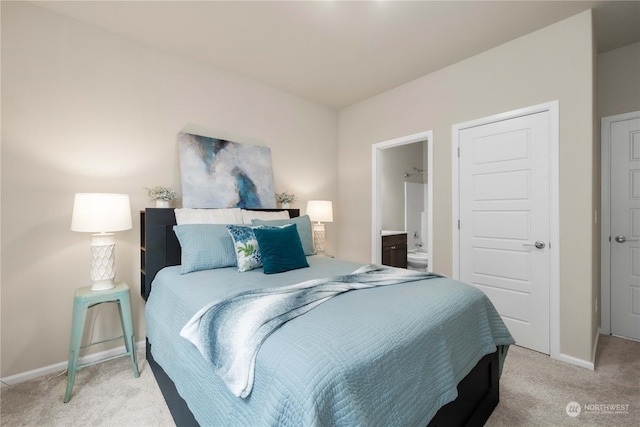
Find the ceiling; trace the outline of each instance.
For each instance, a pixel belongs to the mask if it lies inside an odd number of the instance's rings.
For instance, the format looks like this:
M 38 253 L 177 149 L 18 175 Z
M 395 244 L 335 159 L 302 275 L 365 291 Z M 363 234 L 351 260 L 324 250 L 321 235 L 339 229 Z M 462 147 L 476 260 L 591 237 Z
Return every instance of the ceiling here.
M 336 109 L 343 108 L 588 9 L 593 8 L 599 53 L 640 41 L 640 1 L 252 1 L 32 1 L 36 5 L 98 27 L 132 40 L 248 78 Z

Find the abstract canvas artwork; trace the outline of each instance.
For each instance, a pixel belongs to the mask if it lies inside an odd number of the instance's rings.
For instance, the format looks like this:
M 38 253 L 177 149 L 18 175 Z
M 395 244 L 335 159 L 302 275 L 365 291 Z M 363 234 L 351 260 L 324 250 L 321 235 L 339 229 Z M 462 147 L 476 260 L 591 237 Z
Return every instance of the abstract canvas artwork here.
M 249 208 L 276 208 L 274 192 L 271 152 L 269 148 L 244 144 L 186 133 L 179 133 L 179 143 L 183 201 L 183 208 L 228 208 L 232 207 Z

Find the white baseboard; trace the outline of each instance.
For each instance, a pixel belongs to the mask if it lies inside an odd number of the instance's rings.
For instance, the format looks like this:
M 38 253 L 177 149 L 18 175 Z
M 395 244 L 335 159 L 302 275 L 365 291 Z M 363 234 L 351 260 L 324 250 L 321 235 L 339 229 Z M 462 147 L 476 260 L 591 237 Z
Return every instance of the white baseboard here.
M 594 344 L 591 357 L 591 361 L 581 359 L 561 353 L 554 359 L 560 361 L 592 370 L 595 370 L 595 361 L 597 349 L 600 333 L 600 328 L 598 328 L 595 335 L 594 339 Z
M 592 361 L 588 361 L 571 356 L 561 353 L 560 353 L 556 359 L 557 360 L 574 365 L 589 369 L 590 370 L 594 370 L 594 364 Z
M 26 381 L 43 376 L 55 374 L 67 369 L 68 361 L 66 361 L 21 373 L 1 378 L 3 388 L 8 386 Z M 125 352 L 125 348 L 124 345 L 112 349 L 83 356 L 79 358 L 78 364 L 82 364 L 93 363 L 119 354 Z M 136 348 L 140 350 L 145 348 L 145 341 L 140 341 L 136 343 Z

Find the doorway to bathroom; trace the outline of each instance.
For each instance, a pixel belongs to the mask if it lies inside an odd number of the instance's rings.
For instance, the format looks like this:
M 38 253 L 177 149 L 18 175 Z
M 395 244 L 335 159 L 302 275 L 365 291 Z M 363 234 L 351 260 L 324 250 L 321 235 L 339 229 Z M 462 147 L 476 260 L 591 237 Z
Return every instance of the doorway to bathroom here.
M 433 260 L 433 162 L 432 131 L 423 132 L 377 143 L 372 146 L 372 263 L 381 263 L 382 253 L 382 236 L 386 234 L 406 234 L 408 252 L 420 252 L 420 258 L 426 255 L 428 259 L 426 270 L 432 272 Z

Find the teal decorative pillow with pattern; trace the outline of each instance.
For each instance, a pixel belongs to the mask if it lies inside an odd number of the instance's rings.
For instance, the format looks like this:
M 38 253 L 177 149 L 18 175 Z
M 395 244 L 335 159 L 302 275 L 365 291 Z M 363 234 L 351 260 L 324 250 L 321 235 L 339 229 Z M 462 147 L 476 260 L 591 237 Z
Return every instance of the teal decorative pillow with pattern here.
M 227 225 L 227 228 L 233 240 L 238 269 L 239 272 L 245 272 L 262 266 L 262 259 L 258 244 L 258 242 L 254 232 L 254 227 L 249 226 Z

